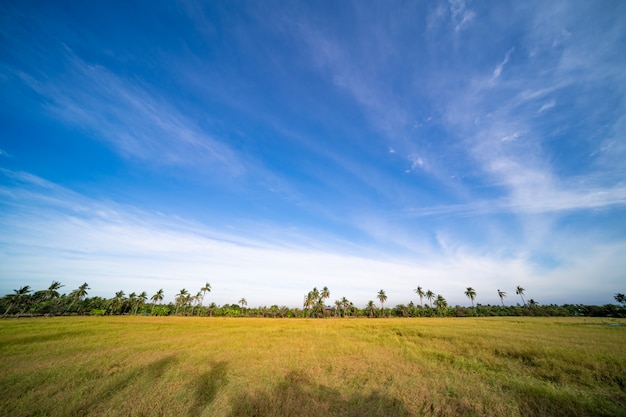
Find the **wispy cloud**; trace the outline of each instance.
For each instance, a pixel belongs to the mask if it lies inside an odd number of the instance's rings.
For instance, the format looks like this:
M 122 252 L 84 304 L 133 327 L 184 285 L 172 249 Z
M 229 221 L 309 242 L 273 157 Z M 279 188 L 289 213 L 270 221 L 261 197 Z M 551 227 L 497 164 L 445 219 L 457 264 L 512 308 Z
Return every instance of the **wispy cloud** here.
M 454 26 L 455 31 L 460 31 L 467 27 L 474 19 L 476 16 L 475 12 L 468 8 L 465 0 L 449 0 L 449 5 L 452 19 Z
M 66 47 L 60 50 L 69 70 L 63 75 L 42 78 L 37 75 L 15 70 L 15 76 L 41 96 L 49 113 L 69 125 L 81 128 L 109 144 L 122 156 L 158 165 L 186 167 L 203 170 L 207 168 L 219 169 L 231 176 L 238 176 L 246 173 L 248 161 L 229 146 L 206 132 L 206 127 L 199 126 L 197 122 L 184 115 L 163 96 L 159 96 L 154 86 L 145 89 L 141 80 L 124 78 L 114 74 L 101 65 L 87 63 Z
M 504 58 L 495 68 L 493 72 L 492 80 L 494 80 L 500 77 L 504 67 L 509 61 L 510 56 L 514 49 L 515 48 L 511 48 L 506 54 Z

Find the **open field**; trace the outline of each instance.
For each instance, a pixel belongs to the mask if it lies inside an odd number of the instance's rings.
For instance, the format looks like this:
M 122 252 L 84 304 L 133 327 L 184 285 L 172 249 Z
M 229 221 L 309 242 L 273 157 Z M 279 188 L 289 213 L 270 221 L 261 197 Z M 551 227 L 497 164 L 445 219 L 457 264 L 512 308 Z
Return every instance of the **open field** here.
M 127 316 L 123 317 L 72 317 L 0 320 L 0 415 L 5 416 L 348 416 L 518 416 L 541 415 L 574 416 L 626 416 L 626 320 L 574 318 L 356 319 L 235 319 Z

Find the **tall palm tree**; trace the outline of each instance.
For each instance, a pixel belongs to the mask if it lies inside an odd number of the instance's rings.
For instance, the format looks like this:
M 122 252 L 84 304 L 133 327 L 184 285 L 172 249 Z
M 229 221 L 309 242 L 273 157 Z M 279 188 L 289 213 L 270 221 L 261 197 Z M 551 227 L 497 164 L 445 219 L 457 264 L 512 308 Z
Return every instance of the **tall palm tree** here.
M 342 304 L 341 300 L 335 300 L 334 305 L 335 303 L 335 311 L 334 316 L 336 317 L 340 317 L 341 315 L 341 310 Z
M 128 301 L 130 312 L 130 314 L 134 315 L 136 314 L 137 302 L 137 295 L 135 292 L 131 292 L 128 297 Z
M 375 306 L 373 300 L 369 300 L 367 305 L 366 308 L 367 313 L 368 311 L 368 315 L 371 319 L 371 317 L 374 317 Z
M 472 304 L 472 308 L 474 308 L 474 300 L 476 296 L 476 291 L 471 287 L 467 287 L 465 292 L 464 293 L 470 300 Z
M 83 299 L 88 293 L 86 291 L 90 289 L 87 283 L 85 281 L 85 283 L 81 285 L 75 290 L 70 293 L 71 298 L 72 296 L 72 301 L 66 311 L 69 311 L 74 303 Z M 79 309 L 79 314 L 80 312 L 80 307 Z
M 244 306 L 247 306 L 247 301 L 244 296 L 239 300 L 239 304 L 241 305 L 242 310 L 242 314 L 244 314 Z
M 414 291 L 420 298 L 420 305 L 423 309 L 423 299 L 425 295 L 425 294 L 421 286 L 418 286 Z
M 151 298 L 152 304 L 151 315 L 154 311 L 154 308 L 156 303 L 158 302 L 160 303 L 164 298 L 164 291 L 161 287 Z
M 137 297 L 135 312 L 136 315 L 138 310 L 138 309 L 143 307 L 148 297 L 147 298 L 147 293 L 144 291 L 142 291 Z
M 46 300 L 47 299 L 52 299 L 60 297 L 60 295 L 58 291 L 60 288 L 64 286 L 64 285 L 57 281 L 53 281 L 49 288 L 45 291 Z
M 346 317 L 346 312 L 349 307 L 351 303 L 347 299 L 346 297 L 342 297 L 341 302 L 342 303 L 343 317 Z
M 435 305 L 436 307 L 440 312 L 440 316 L 444 315 L 443 314 L 443 309 L 447 307 L 447 302 L 443 296 L 441 295 L 437 295 L 437 297 L 435 301 Z
M 501 291 L 500 289 L 497 290 L 498 294 L 498 295 L 501 301 L 502 306 L 504 306 L 503 302 L 503 298 L 505 298 L 507 294 L 505 291 Z
M 10 310 L 14 307 L 20 308 L 20 305 L 23 301 L 28 295 L 31 291 L 29 286 L 25 286 L 13 291 L 15 292 L 6 296 L 10 297 L 11 301 L 9 304 L 9 306 L 3 315 L 6 316 Z
M 382 289 L 378 292 L 377 297 L 381 303 L 381 310 L 383 317 L 384 315 L 384 303 L 387 299 L 387 297 L 383 289 Z
M 202 294 L 201 297 L 200 301 L 200 305 L 202 305 L 203 300 L 207 292 L 211 292 L 211 285 L 207 282 L 200 290 Z
M 321 298 L 323 304 L 324 304 L 324 300 L 328 299 L 330 296 L 330 292 L 328 288 L 328 287 L 325 286 L 322 290 L 320 294 L 320 298 Z
M 179 295 L 178 293 L 175 300 L 176 302 L 176 307 L 175 314 L 177 314 L 179 307 L 184 306 L 186 305 L 189 297 L 189 292 L 184 288 L 180 290 Z
M 122 290 L 117 292 L 114 298 L 111 303 L 111 313 L 109 314 L 113 315 L 122 305 L 124 301 L 125 295 L 124 291 Z
M 430 306 L 432 309 L 432 303 L 435 298 L 435 293 L 430 290 L 427 290 L 425 294 L 426 299 L 429 300 Z
M 523 296 L 524 294 L 525 289 L 520 286 L 517 286 L 516 289 L 516 295 L 519 295 L 522 299 L 523 305 L 525 306 L 526 304 Z

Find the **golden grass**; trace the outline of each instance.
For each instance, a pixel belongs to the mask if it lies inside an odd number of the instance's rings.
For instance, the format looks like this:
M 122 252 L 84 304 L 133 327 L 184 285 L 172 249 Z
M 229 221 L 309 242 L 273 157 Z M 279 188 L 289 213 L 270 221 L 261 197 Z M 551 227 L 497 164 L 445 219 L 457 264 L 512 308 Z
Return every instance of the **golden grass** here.
M 324 319 L 241 319 L 162 317 L 69 317 L 8 320 L 0 320 L 0 416 L 317 416 L 517 416 L 540 415 L 567 416 L 626 416 L 626 321 L 579 318 Z

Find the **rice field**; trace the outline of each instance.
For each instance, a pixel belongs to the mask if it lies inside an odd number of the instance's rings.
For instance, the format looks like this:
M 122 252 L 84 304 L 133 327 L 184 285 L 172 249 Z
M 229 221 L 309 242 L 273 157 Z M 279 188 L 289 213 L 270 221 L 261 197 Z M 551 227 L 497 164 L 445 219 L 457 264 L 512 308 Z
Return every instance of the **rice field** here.
M 65 317 L 0 320 L 0 416 L 317 416 L 626 416 L 626 319 L 563 318 L 529 318 L 347 319 L 272 319 L 116 316 L 112 317 Z

